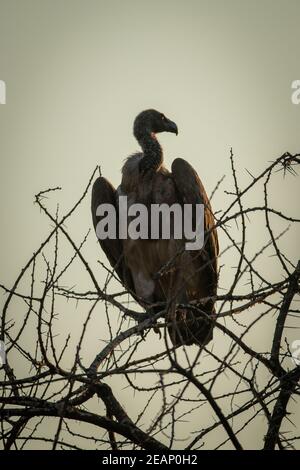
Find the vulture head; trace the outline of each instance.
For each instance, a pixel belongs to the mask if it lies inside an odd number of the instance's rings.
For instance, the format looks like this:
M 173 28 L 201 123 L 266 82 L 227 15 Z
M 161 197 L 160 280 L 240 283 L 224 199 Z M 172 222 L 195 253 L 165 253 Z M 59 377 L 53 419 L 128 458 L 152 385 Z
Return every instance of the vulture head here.
M 167 118 L 164 114 L 158 111 L 153 109 L 149 109 L 141 112 L 135 119 L 134 124 L 134 135 L 139 141 L 146 134 L 154 134 L 162 132 L 168 132 L 175 133 L 177 136 L 178 132 L 177 125 L 172 121 Z

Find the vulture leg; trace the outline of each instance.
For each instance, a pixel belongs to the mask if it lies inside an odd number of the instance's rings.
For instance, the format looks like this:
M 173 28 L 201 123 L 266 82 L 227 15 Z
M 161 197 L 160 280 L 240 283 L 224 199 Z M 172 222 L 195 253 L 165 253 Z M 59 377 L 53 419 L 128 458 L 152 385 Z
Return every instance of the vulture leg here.
M 124 262 L 122 242 L 118 238 L 114 239 L 107 238 L 103 240 L 98 240 L 112 267 L 113 267 L 126 289 L 134 292 L 134 287 L 131 274 Z M 118 212 L 116 201 L 116 191 L 112 185 L 103 177 L 98 177 L 95 182 L 92 189 L 92 195 L 91 208 L 94 228 L 96 232 L 97 225 L 104 216 L 97 216 L 97 209 L 100 204 L 110 204 L 114 206 L 117 214 Z M 118 228 L 118 215 L 116 221 Z
M 188 339 L 186 334 L 188 330 L 186 329 L 186 325 L 184 324 L 183 311 L 182 309 L 178 310 L 177 306 L 179 303 L 184 304 L 188 304 L 188 298 L 186 292 L 182 287 L 184 285 L 184 281 L 180 269 L 176 273 L 174 272 L 170 273 L 170 277 L 169 296 L 172 300 L 169 305 L 167 313 L 168 331 L 171 340 L 174 346 L 180 346 L 187 343 Z

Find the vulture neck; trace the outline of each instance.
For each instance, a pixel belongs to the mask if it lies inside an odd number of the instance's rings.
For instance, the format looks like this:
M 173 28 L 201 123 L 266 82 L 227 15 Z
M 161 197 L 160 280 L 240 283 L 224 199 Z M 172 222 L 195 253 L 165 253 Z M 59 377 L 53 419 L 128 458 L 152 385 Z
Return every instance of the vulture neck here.
M 161 166 L 163 162 L 163 151 L 154 133 L 147 132 L 137 138 L 138 141 L 143 151 L 143 157 L 141 163 L 141 167 L 146 171 L 151 169 L 157 171 Z

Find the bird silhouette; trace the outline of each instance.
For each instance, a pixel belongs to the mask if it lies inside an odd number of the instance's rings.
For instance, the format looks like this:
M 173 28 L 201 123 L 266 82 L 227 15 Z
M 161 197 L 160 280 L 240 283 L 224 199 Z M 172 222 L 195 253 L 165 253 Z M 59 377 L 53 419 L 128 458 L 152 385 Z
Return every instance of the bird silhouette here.
M 143 308 L 154 314 L 161 311 L 165 312 L 166 323 L 170 338 L 174 346 L 197 344 L 204 347 L 212 338 L 213 324 L 206 316 L 215 314 L 214 299 L 217 292 L 217 260 L 219 249 L 214 217 L 208 197 L 199 176 L 190 164 L 182 158 L 177 158 L 172 162 L 171 172 L 164 166 L 163 151 L 156 134 L 164 132 L 178 133 L 177 125 L 162 113 L 152 109 L 139 113 L 134 122 L 133 133 L 143 151 L 128 157 L 122 169 L 122 178 L 120 186 L 116 189 L 102 175 L 93 184 L 91 209 L 95 231 L 104 214 L 97 216 L 97 208 L 102 204 L 110 204 L 115 208 L 118 221 L 120 196 L 127 197 L 128 209 L 134 204 L 142 204 L 150 209 L 154 205 L 166 205 L 170 208 L 176 203 L 182 207 L 186 204 L 190 204 L 192 209 L 190 216 L 193 229 L 197 228 L 196 221 L 196 204 L 204 204 L 204 245 L 199 249 L 186 249 L 186 238 L 176 239 L 174 229 L 170 227 L 170 237 L 166 239 L 162 237 L 162 223 L 166 222 L 161 216 L 159 227 L 155 227 L 157 237 L 132 239 L 129 235 L 124 239 L 117 235 L 116 239 L 108 238 L 99 240 L 101 246 L 121 282 Z M 150 235 L 153 223 L 150 216 L 146 223 Z M 174 222 L 174 216 L 172 212 L 168 224 Z

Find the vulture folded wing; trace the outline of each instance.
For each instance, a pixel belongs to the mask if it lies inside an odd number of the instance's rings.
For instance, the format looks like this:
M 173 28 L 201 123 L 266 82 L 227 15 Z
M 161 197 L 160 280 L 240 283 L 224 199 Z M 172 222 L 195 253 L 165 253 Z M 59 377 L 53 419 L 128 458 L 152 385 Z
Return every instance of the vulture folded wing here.
M 183 203 L 188 204 L 204 204 L 204 216 L 205 246 L 211 261 L 211 265 L 216 273 L 217 270 L 217 257 L 219 253 L 219 249 L 217 233 L 213 228 L 215 225 L 214 217 L 209 200 L 204 187 L 197 173 L 189 163 L 183 159 L 178 158 L 173 161 L 172 168 L 172 175 L 177 189 L 181 197 Z
M 117 238 L 115 239 L 108 238 L 104 239 L 99 239 L 99 242 L 111 265 L 117 274 L 125 288 L 134 293 L 134 287 L 131 274 L 124 262 L 122 242 Z M 103 177 L 98 177 L 94 183 L 92 190 L 91 210 L 94 228 L 96 232 L 97 226 L 99 222 L 104 216 L 97 216 L 97 209 L 100 204 L 111 204 L 115 209 L 117 217 L 116 222 L 118 227 L 118 212 L 116 202 L 116 189 Z
M 195 301 L 199 308 L 207 314 L 214 314 L 214 300 L 210 300 L 205 302 L 200 302 L 203 298 L 215 296 L 217 291 L 217 258 L 219 251 L 217 233 L 215 227 L 215 222 L 210 203 L 203 185 L 198 175 L 191 165 L 183 159 L 177 157 L 172 164 L 172 175 L 182 204 L 204 204 L 204 246 L 199 250 L 193 250 L 189 251 L 192 258 L 192 262 L 196 281 L 193 285 L 193 291 L 189 290 L 188 281 L 187 286 L 189 301 Z M 212 338 L 212 331 L 210 326 L 203 320 L 200 319 L 201 315 L 194 314 L 198 319 L 190 338 L 188 332 L 182 329 L 181 335 L 185 340 L 186 344 L 196 343 L 205 344 Z M 176 315 L 176 321 L 185 316 L 187 312 L 179 310 Z M 195 205 L 193 208 L 193 231 L 195 226 Z

